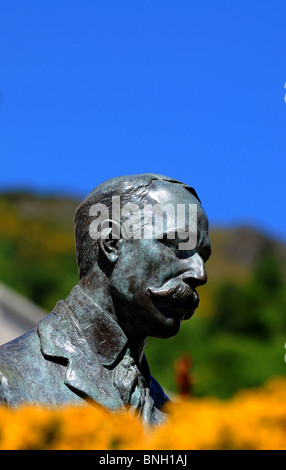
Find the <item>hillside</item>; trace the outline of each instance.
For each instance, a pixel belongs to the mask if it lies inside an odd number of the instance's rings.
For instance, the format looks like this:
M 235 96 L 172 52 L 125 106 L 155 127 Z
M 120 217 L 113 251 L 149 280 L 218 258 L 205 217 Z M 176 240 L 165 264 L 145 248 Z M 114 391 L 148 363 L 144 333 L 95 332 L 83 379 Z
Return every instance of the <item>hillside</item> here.
M 212 256 L 208 263 L 208 272 L 210 281 L 243 280 L 253 269 L 259 257 L 264 253 L 271 253 L 280 260 L 286 275 L 286 245 L 269 236 L 258 230 L 248 226 L 238 226 L 232 228 L 210 227 L 210 236 L 212 244 Z

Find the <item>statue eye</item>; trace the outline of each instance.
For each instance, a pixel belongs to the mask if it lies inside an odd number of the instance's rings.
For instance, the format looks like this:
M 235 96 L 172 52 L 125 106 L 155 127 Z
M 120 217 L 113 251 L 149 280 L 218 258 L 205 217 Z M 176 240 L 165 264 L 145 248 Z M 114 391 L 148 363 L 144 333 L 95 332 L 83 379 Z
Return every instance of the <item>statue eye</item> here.
M 178 240 L 174 239 L 169 239 L 165 233 L 163 236 L 163 237 L 158 240 L 159 241 L 165 245 L 165 246 L 169 248 L 176 254 L 177 254 L 178 250 Z
M 162 240 L 161 240 L 164 245 L 170 248 L 174 251 L 177 251 L 178 249 L 178 242 L 175 240 L 171 240 L 163 238 Z

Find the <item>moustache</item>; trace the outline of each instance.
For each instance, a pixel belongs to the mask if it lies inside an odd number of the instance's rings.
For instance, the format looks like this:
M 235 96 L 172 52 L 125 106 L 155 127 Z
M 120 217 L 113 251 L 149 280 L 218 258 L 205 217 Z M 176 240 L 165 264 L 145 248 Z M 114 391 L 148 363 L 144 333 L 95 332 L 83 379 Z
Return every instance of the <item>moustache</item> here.
M 173 280 L 168 281 L 160 288 L 148 288 L 147 291 L 153 296 L 168 300 L 174 301 L 178 301 L 181 303 L 189 302 L 191 297 L 195 308 L 198 306 L 199 301 L 199 297 L 196 291 L 194 290 L 187 284 L 181 280 L 175 280 L 171 279 Z

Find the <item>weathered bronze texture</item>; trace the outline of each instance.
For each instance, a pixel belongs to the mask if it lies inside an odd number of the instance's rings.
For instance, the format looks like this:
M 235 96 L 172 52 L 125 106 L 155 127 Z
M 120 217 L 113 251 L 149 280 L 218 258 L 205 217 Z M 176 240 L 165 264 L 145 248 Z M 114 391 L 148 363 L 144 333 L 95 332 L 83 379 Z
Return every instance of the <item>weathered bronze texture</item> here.
M 0 347 L 0 401 L 10 407 L 26 403 L 54 406 L 95 402 L 111 410 L 118 410 L 127 405 L 140 414 L 145 423 L 160 423 L 166 415 L 160 410 L 168 399 L 161 387 L 151 375 L 144 353 L 145 342 L 148 336 L 167 338 L 177 335 L 182 321 L 190 318 L 200 302 L 195 288 L 206 283 L 205 263 L 211 252 L 208 230 L 208 221 L 195 190 L 185 184 L 164 176 L 153 174 L 144 174 L 113 178 L 96 187 L 78 207 L 75 218 L 76 253 L 79 272 L 79 283 L 72 290 L 66 299 L 58 302 L 51 314 L 39 322 L 37 328 L 18 338 Z M 120 232 L 113 236 L 122 220 L 108 224 L 108 236 L 97 238 L 91 237 L 90 226 L 96 215 L 90 210 L 96 204 L 103 204 L 111 210 L 114 196 L 119 196 L 121 207 L 131 202 L 143 209 L 146 204 L 173 205 L 197 205 L 197 224 L 188 227 L 189 232 L 197 235 L 195 248 L 178 250 L 179 237 L 171 239 L 154 231 L 152 238 L 123 237 Z M 178 218 L 174 218 L 168 221 L 175 233 L 179 233 Z

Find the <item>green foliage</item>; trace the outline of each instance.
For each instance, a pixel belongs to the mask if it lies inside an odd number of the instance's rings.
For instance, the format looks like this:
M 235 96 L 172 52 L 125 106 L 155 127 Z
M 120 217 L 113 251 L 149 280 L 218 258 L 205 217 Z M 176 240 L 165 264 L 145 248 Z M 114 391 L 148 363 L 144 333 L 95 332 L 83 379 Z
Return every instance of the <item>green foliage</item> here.
M 27 194 L 5 194 L 0 196 L 0 215 L 1 219 L 0 232 L 0 281 L 6 284 L 49 311 L 53 308 L 58 300 L 66 297 L 70 290 L 78 281 L 78 277 L 75 256 L 72 218 L 72 213 L 65 213 L 66 208 L 72 206 L 70 210 L 77 205 L 74 201 L 63 201 L 61 205 L 58 198 L 42 198 Z
M 276 257 L 269 253 L 260 257 L 250 280 L 241 285 L 229 283 L 223 284 L 217 289 L 215 305 L 215 312 L 209 323 L 210 332 L 224 331 L 248 335 L 262 339 L 269 338 L 282 332 L 286 332 L 286 307 L 285 284 L 283 277 L 282 267 Z
M 71 289 L 78 281 L 77 269 L 74 254 L 70 255 L 58 255 L 42 259 L 36 255 L 25 257 L 19 255 L 18 248 L 15 243 L 0 239 L 0 281 L 10 286 L 48 311 L 52 309 L 58 300 L 66 297 Z

